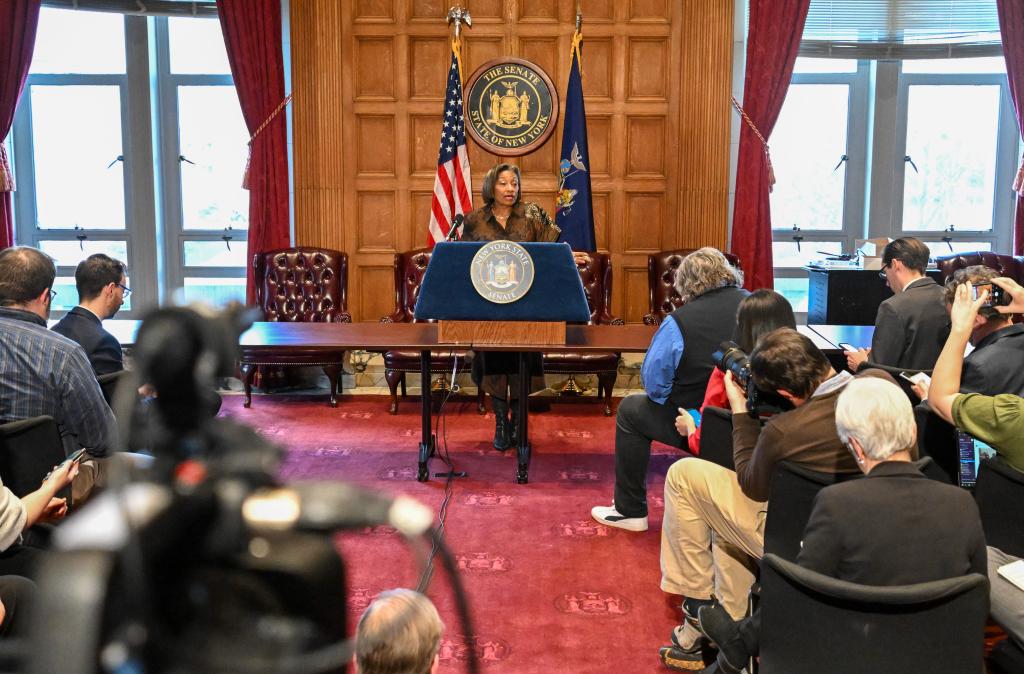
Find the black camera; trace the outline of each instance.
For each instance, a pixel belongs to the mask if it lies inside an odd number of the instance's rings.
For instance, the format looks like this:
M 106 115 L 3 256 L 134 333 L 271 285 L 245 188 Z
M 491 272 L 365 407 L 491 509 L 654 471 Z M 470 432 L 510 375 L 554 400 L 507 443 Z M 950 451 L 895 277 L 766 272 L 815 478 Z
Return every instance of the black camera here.
M 763 390 L 757 387 L 752 379 L 748 354 L 735 342 L 728 341 L 720 344 L 719 348 L 712 355 L 712 360 L 715 366 L 720 370 L 727 373 L 732 373 L 734 380 L 746 391 L 748 412 L 752 416 L 761 418 L 768 417 L 781 412 L 793 409 L 792 403 L 776 392 Z

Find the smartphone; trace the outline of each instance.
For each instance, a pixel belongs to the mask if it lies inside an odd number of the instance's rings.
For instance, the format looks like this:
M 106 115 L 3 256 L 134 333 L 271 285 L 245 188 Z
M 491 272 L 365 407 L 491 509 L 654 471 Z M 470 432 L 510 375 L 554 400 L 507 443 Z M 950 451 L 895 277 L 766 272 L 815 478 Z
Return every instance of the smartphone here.
M 81 460 L 83 456 L 86 452 L 86 448 L 80 448 L 68 456 L 55 468 L 48 473 L 44 478 L 44 482 L 49 479 L 53 472 L 69 462 Z
M 984 283 L 971 284 L 971 300 L 977 300 L 986 289 L 989 293 L 988 298 L 983 306 L 987 307 L 996 306 L 1004 306 L 1009 304 L 1007 295 L 1002 288 L 990 282 L 982 282 Z
M 858 351 L 858 348 L 848 343 L 841 342 L 837 345 L 845 351 Z
M 919 384 L 930 385 L 931 380 L 930 376 L 922 372 L 911 374 L 904 372 L 900 372 L 899 376 L 913 384 Z

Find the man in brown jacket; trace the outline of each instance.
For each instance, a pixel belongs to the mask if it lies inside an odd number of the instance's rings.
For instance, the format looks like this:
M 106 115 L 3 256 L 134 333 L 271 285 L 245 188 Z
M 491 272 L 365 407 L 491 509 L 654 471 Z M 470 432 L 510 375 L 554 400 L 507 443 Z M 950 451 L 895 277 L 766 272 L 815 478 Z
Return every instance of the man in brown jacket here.
M 702 459 L 688 458 L 675 462 L 665 480 L 665 506 L 661 546 L 662 590 L 687 597 L 682 605 L 687 621 L 673 631 L 674 654 L 687 653 L 699 659 L 700 641 L 695 622 L 700 606 L 711 603 L 712 593 L 735 620 L 745 615 L 747 594 L 754 579 L 750 569 L 763 554 L 764 527 L 772 475 L 780 461 L 789 461 L 819 472 L 858 474 L 857 465 L 837 435 L 835 419 L 836 401 L 841 391 L 854 377 L 848 372 L 836 373 L 822 352 L 796 330 L 784 328 L 765 335 L 750 355 L 750 370 L 753 381 L 761 390 L 777 392 L 792 403 L 795 408 L 771 418 L 764 427 L 747 413 L 747 395 L 728 373 L 725 387 L 733 414 L 733 443 L 735 472 Z M 884 372 L 872 369 L 857 376 L 891 378 Z

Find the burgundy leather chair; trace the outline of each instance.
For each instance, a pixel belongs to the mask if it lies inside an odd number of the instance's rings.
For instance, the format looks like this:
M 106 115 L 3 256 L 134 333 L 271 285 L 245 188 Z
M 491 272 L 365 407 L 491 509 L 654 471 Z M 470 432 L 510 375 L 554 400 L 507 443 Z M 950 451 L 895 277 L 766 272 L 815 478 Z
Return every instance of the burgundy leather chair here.
M 395 311 L 379 320 L 383 323 L 405 323 L 418 322 L 413 315 L 417 298 L 432 252 L 428 247 L 395 254 L 394 261 Z M 406 397 L 406 373 L 420 374 L 420 352 L 413 350 L 396 350 L 384 353 L 385 375 L 391 395 L 390 414 L 398 414 L 398 388 L 400 384 L 402 397 Z M 452 373 L 453 357 L 458 361 L 457 372 L 468 372 L 470 368 L 466 361 L 466 349 L 431 351 L 431 373 Z M 481 390 L 478 394 L 478 413 L 484 413 L 484 395 Z M 423 386 L 429 392 L 429 383 Z
M 263 309 L 265 321 L 300 322 L 352 322 L 347 309 L 347 254 L 335 250 L 307 247 L 280 249 L 254 255 L 253 260 L 257 304 Z M 337 397 L 341 392 L 341 376 L 345 350 L 325 352 L 297 347 L 281 347 L 281 349 L 256 355 L 243 354 L 239 361 L 245 390 L 245 408 L 250 407 L 252 382 L 256 369 L 262 366 L 321 366 L 330 381 L 330 407 L 337 407 Z
M 598 379 L 598 397 L 604 397 L 605 415 L 611 415 L 612 390 L 616 379 L 620 354 L 608 352 L 592 353 L 573 353 L 556 351 L 543 354 L 543 366 L 545 374 L 596 374 Z M 624 321 L 613 316 L 610 312 L 612 285 L 612 264 L 608 254 L 600 253 L 590 253 L 587 263 L 576 263 L 578 269 L 590 309 L 590 317 L 589 324 L 600 325 L 623 325 Z
M 674 286 L 675 273 L 684 257 L 697 249 L 676 249 L 657 252 L 648 256 L 649 313 L 642 318 L 645 325 L 659 325 L 668 315 L 682 304 L 682 300 Z M 724 253 L 728 261 L 737 268 L 742 268 L 739 259 L 731 253 Z
M 1019 283 L 1024 283 L 1024 256 L 1017 257 L 1010 255 L 985 251 L 976 251 L 949 255 L 936 258 L 936 264 L 941 273 L 943 284 L 955 271 L 969 266 L 982 265 L 996 270 L 1003 276 L 1012 278 Z

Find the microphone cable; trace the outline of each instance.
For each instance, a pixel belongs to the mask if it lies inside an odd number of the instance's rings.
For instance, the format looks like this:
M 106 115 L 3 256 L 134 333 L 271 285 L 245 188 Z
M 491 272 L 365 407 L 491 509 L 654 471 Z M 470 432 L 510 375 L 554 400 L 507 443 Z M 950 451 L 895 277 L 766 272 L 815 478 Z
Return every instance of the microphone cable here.
M 435 452 L 447 468 L 443 499 L 438 511 L 438 525 L 431 530 L 432 546 L 424 565 L 417 591 L 424 595 L 432 579 L 434 571 L 434 560 L 441 546 L 443 546 L 449 505 L 454 492 L 454 481 L 457 476 L 465 476 L 465 473 L 457 473 L 451 457 L 447 441 L 447 411 L 449 400 L 459 389 L 455 379 L 458 369 L 458 357 L 453 348 L 449 353 L 452 363 L 451 385 L 442 400 L 435 423 L 434 434 Z M 430 382 L 423 388 L 426 395 L 430 394 Z M 437 451 L 437 442 L 440 441 L 441 451 Z

